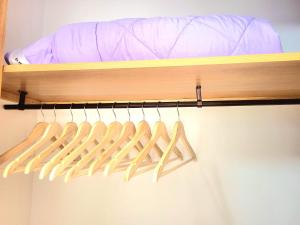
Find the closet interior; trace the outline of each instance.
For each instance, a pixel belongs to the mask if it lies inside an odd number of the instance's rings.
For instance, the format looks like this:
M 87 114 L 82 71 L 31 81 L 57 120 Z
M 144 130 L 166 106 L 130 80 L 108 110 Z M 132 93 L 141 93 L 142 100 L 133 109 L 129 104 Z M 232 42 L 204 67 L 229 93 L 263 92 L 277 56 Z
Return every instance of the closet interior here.
M 235 108 L 244 112 L 248 110 L 253 112 L 251 107 L 262 106 L 300 105 L 300 52 L 289 52 L 285 53 L 179 59 L 171 59 L 91 63 L 7 65 L 2 61 L 0 75 L 1 97 L 5 102 L 3 109 L 7 112 L 18 110 L 19 114 L 25 111 L 36 111 L 40 118 L 31 131 L 22 141 L 16 141 L 13 147 L 4 150 L 0 156 L 0 172 L 2 177 L 7 179 L 18 174 L 34 175 L 34 182 L 53 181 L 60 177 L 69 185 L 77 182 L 93 175 L 107 175 L 120 174 L 125 181 L 131 180 L 135 175 L 151 174 L 152 180 L 157 181 L 165 175 L 172 174 L 174 180 L 180 168 L 189 180 L 194 172 L 184 165 L 194 163 L 196 168 L 201 163 L 198 145 L 194 147 L 196 136 L 190 142 L 189 133 L 196 132 L 191 121 L 186 127 L 184 120 L 187 110 L 192 109 L 195 114 L 205 109 L 216 109 L 220 106 L 233 112 Z M 6 15 L 9 1 L 3 0 L 0 3 L 0 55 L 4 55 L 5 32 L 7 25 Z M 163 120 L 169 117 L 162 113 L 167 109 L 173 113 L 175 119 L 170 126 Z M 64 110 L 68 121 L 62 125 L 59 121 L 59 110 Z M 113 116 L 112 122 L 103 121 L 103 111 Z M 75 112 L 85 115 L 79 124 L 74 119 Z M 118 121 L 118 110 L 122 110 L 124 114 L 122 121 Z M 96 117 L 93 123 L 89 121 L 91 110 Z M 139 114 L 143 119 L 133 121 L 134 114 Z M 146 120 L 150 117 L 147 110 L 152 110 L 151 124 Z M 45 120 L 45 113 L 49 114 L 52 121 Z M 71 219 L 65 224 L 72 224 Z

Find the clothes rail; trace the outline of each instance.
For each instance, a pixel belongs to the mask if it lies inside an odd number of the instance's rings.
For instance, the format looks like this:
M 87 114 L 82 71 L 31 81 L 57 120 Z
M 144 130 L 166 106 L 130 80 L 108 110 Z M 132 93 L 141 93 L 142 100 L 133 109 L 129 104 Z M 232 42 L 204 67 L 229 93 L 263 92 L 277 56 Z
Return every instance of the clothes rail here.
M 201 107 L 197 105 L 197 101 L 181 101 L 177 102 L 148 102 L 140 103 L 142 102 L 114 103 L 98 103 L 76 104 L 26 104 L 22 106 L 16 105 L 4 105 L 4 109 L 9 110 L 37 110 L 42 108 L 43 110 L 50 109 L 70 109 L 72 106 L 72 109 L 80 109 L 87 108 L 85 109 L 100 108 L 98 109 L 105 108 L 149 108 L 153 108 L 160 107 L 158 108 L 169 107 Z M 277 99 L 273 100 L 245 100 L 223 101 L 202 101 L 202 107 L 208 107 L 227 106 L 243 106 L 266 105 L 295 105 L 300 104 L 300 99 Z
M 228 100 L 206 101 L 202 101 L 201 90 L 201 86 L 196 86 L 196 101 L 174 101 L 142 102 L 128 102 L 96 103 L 74 103 L 64 104 L 60 103 L 54 104 L 25 104 L 26 96 L 27 92 L 20 91 L 19 104 L 9 105 L 4 105 L 4 110 L 29 110 L 50 109 L 80 109 L 87 108 L 85 109 L 100 108 L 98 109 L 105 108 L 148 108 L 181 107 L 206 107 L 229 106 L 243 106 L 266 105 L 293 105 L 300 104 L 300 99 L 270 99 L 248 100 Z

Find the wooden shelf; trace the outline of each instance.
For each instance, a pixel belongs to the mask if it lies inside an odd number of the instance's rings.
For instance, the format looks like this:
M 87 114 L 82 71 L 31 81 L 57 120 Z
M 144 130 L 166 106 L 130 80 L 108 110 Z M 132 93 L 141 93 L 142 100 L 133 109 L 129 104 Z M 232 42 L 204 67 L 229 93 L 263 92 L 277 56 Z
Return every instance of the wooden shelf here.
M 300 98 L 300 53 L 284 53 L 282 54 L 249 55 L 183 59 L 152 60 L 117 62 L 90 63 L 35 65 L 12 65 L 4 66 L 2 90 L 2 98 L 16 102 L 19 90 L 27 91 L 29 99 L 34 102 L 82 102 L 105 101 L 174 100 L 188 100 L 195 99 L 195 88 L 198 83 L 202 86 L 202 96 L 204 100 L 239 100 Z

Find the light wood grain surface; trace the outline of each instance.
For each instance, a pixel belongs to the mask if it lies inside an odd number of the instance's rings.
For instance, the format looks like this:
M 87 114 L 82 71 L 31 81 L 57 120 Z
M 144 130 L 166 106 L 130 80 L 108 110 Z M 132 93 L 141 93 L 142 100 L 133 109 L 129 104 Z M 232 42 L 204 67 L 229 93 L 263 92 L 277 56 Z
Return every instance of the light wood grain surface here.
M 3 65 L 3 52 L 5 37 L 5 32 L 6 18 L 7 4 L 7 0 L 0 0 L 0 58 L 0 88 L 2 83 Z M 0 95 L 1 97 L 1 92 Z
M 196 99 L 195 88 L 198 83 L 202 86 L 202 96 L 204 100 L 268 99 L 300 98 L 300 53 L 283 53 L 281 54 L 231 56 L 185 59 L 150 60 L 118 62 L 90 63 L 39 65 L 17 65 L 5 66 L 4 70 L 2 92 L 7 93 L 3 97 L 9 100 L 15 101 L 19 90 L 27 90 L 29 99 L 45 102 L 81 102 L 104 101 L 184 100 Z

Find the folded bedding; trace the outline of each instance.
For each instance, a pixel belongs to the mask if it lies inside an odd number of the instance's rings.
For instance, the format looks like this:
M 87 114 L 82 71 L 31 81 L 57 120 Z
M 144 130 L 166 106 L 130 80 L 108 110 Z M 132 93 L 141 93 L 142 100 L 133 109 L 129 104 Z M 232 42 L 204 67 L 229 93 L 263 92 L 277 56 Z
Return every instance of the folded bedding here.
M 80 23 L 68 25 L 61 28 L 56 32 L 35 42 L 27 47 L 9 52 L 5 55 L 5 59 L 8 64 L 41 64 L 83 62 L 119 61 L 130 60 L 140 60 L 200 57 L 274 53 L 282 52 L 279 35 L 275 32 L 270 24 L 266 21 L 252 17 L 230 16 L 212 16 L 174 17 L 124 19 L 111 21 Z

